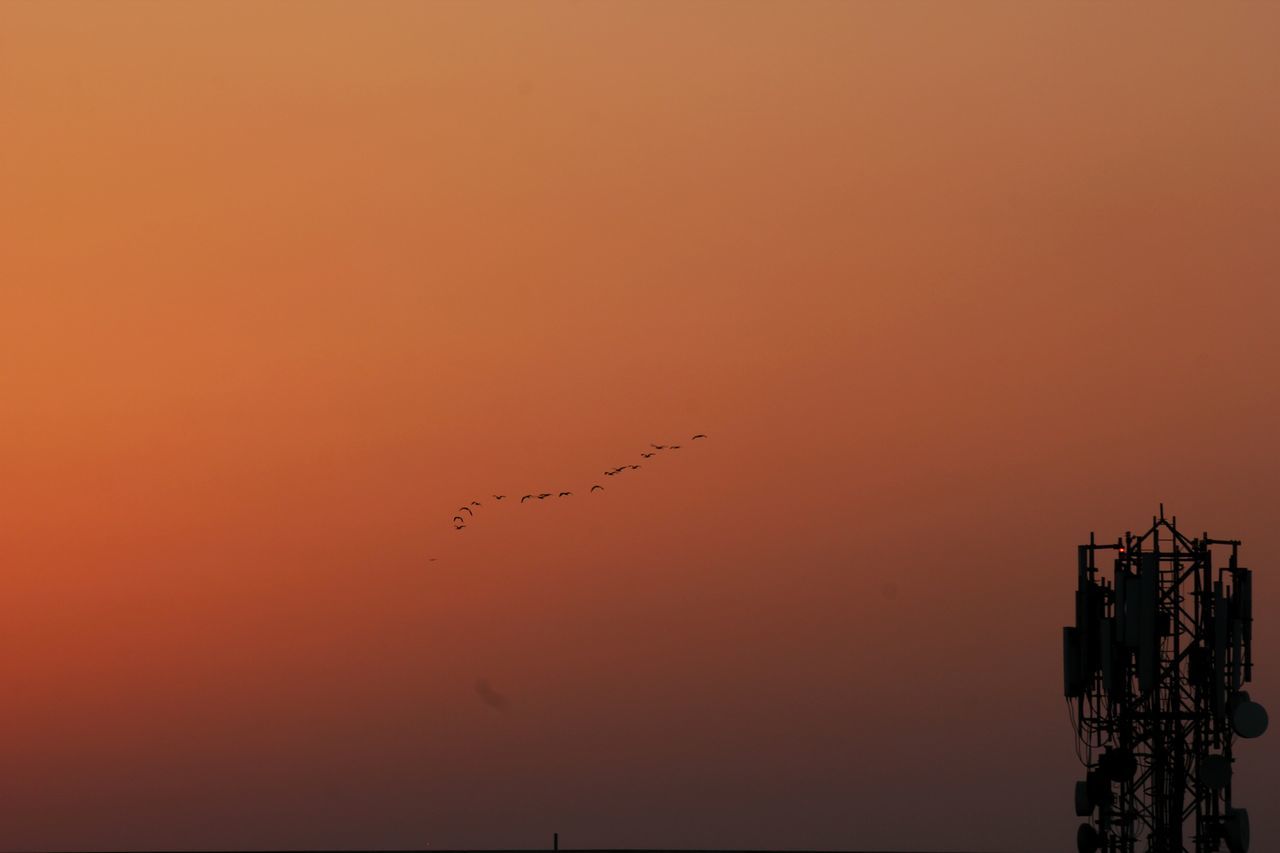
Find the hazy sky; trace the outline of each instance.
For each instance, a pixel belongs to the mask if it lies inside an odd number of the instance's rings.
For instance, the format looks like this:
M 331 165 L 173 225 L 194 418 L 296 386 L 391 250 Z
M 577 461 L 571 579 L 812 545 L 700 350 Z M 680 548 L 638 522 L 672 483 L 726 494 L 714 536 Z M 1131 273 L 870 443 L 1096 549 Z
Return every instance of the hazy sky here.
M 1061 626 L 1072 618 L 1076 543 L 1144 528 L 1160 500 L 1191 530 L 1244 539 L 1244 562 L 1257 570 L 1255 698 L 1278 708 L 1280 361 L 1280 3 L 463 3 L 0 2 L 0 849 L 497 846 L 667 846 L 1053 851 L 1071 846 L 1076 759 L 1060 686 Z M 1240 748 L 1235 800 L 1250 809 L 1258 842 L 1280 836 L 1280 733 Z M 573 499 L 492 506 L 489 494 L 566 489 Z M 639 451 L 698 432 L 711 437 L 646 462 Z M 473 497 L 486 503 L 461 533 L 448 519 Z M 644 460 L 645 468 L 602 481 L 604 468 Z

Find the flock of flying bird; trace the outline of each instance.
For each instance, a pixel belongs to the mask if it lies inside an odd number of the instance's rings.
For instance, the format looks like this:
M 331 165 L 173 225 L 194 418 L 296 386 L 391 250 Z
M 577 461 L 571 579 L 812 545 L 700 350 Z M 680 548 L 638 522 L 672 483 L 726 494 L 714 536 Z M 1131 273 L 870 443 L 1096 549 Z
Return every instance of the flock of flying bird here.
M 480 500 L 473 500 L 460 507 L 452 519 L 453 526 L 459 531 L 464 530 L 475 515 L 473 507 L 482 507 Z M 520 505 L 529 500 L 544 500 L 553 496 L 559 498 L 574 496 L 573 491 L 565 490 L 557 492 L 545 492 L 525 494 L 519 500 Z M 678 450 L 682 446 L 678 444 L 650 444 L 652 450 L 640 453 L 641 457 L 648 459 L 665 450 Z M 639 469 L 641 464 L 625 464 L 604 472 L 604 476 L 613 477 L 625 471 Z M 604 490 L 604 486 L 597 483 L 590 487 L 588 494 Z M 493 494 L 493 500 L 501 502 L 509 497 L 503 494 Z M 708 438 L 705 434 L 698 433 L 689 440 L 698 440 Z M 469 515 L 464 519 L 461 512 L 465 512 Z

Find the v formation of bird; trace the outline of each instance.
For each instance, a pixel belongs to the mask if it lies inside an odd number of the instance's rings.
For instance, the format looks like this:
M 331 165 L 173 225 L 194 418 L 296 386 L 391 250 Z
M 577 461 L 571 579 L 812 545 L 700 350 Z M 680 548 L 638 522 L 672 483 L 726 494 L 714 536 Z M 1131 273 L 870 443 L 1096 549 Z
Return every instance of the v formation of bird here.
M 476 516 L 473 507 L 482 507 L 480 500 L 473 500 L 457 509 L 451 521 L 455 529 L 459 531 L 466 529 Z M 549 498 L 561 499 L 574 496 L 574 492 L 567 489 L 554 491 L 536 492 L 522 495 L 517 504 L 522 505 L 529 501 L 543 501 Z M 652 458 L 660 452 L 681 449 L 681 444 L 660 444 L 652 443 L 649 451 L 642 452 L 640 456 L 646 459 Z M 628 471 L 640 469 L 641 464 L 625 464 L 602 472 L 605 477 L 616 477 Z M 590 495 L 604 491 L 605 487 L 595 482 L 586 492 Z M 492 494 L 494 502 L 501 502 L 509 497 L 504 494 Z M 708 435 L 699 433 L 693 436 L 689 441 L 706 439 Z

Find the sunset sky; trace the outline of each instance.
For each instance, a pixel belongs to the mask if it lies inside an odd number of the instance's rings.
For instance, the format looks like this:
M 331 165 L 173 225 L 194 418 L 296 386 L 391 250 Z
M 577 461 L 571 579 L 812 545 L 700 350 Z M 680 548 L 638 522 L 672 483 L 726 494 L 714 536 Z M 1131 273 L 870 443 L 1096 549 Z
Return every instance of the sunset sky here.
M 1256 570 L 1255 699 L 1280 709 L 1280 49 L 1280 4 L 880 2 L 0 2 L 0 850 L 549 846 L 708 847 L 1053 851 L 1071 848 L 1076 760 L 1061 687 L 1061 626 L 1072 620 L 1076 543 L 1145 528 L 1160 501 L 1191 531 L 1244 539 L 1243 562 Z M 1280 733 L 1239 748 L 1234 798 L 1251 812 L 1255 839 L 1280 838 Z M 573 498 L 495 505 L 490 495 L 567 490 Z M 448 520 L 472 498 L 483 503 L 463 532 Z M 683 447 L 641 460 L 651 441 Z

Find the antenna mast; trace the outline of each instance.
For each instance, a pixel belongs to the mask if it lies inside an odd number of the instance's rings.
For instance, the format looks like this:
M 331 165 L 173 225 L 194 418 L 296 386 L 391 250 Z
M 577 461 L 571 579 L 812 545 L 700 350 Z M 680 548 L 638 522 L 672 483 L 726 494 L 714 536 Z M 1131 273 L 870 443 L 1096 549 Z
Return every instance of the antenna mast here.
M 1247 853 L 1249 842 L 1248 811 L 1232 806 L 1233 740 L 1261 736 L 1267 727 L 1267 711 L 1240 688 L 1252 680 L 1252 571 L 1238 565 L 1239 540 L 1185 537 L 1161 507 L 1149 530 L 1138 536 L 1128 532 L 1111 544 L 1090 543 L 1078 546 L 1078 583 L 1075 625 L 1064 628 L 1064 687 L 1087 777 L 1075 785 L 1075 814 L 1090 819 L 1079 827 L 1076 844 L 1080 853 L 1135 853 L 1140 839 L 1149 853 L 1214 853 L 1224 841 L 1231 853 Z M 1111 578 L 1103 577 L 1096 561 L 1102 551 L 1115 551 Z M 1226 566 L 1214 566 L 1215 547 L 1230 554 Z M 1184 826 L 1194 819 L 1191 846 L 1184 846 Z

